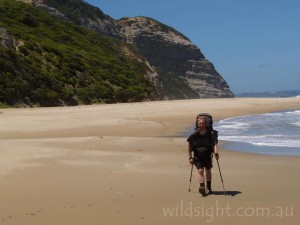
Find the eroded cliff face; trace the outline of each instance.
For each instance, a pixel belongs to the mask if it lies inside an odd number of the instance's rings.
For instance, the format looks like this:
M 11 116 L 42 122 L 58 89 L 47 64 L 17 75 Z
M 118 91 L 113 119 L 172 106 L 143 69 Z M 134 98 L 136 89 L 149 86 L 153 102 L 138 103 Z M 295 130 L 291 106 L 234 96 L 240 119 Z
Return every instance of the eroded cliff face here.
M 171 28 L 152 19 L 143 17 L 137 17 L 133 18 L 120 19 L 119 23 L 119 28 L 126 38 L 129 43 L 132 43 L 157 71 L 162 71 L 170 74 L 174 74 L 181 78 L 198 96 L 202 98 L 225 97 L 233 97 L 233 94 L 225 80 L 222 77 L 215 69 L 212 63 L 205 59 L 199 48 L 193 44 L 190 40 L 180 33 Z M 192 98 L 196 96 L 193 93 L 192 96 L 185 96 Z

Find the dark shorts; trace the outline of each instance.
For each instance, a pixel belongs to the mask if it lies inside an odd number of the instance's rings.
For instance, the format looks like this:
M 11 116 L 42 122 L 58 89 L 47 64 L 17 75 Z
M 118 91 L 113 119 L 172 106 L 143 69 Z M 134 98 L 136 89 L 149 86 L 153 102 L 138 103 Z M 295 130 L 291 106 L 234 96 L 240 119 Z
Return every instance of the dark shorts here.
M 194 158 L 194 165 L 195 165 L 197 169 L 204 169 L 202 168 L 211 169 L 212 167 L 212 153 L 208 152 L 209 153 L 205 153 L 200 155 L 196 155 Z

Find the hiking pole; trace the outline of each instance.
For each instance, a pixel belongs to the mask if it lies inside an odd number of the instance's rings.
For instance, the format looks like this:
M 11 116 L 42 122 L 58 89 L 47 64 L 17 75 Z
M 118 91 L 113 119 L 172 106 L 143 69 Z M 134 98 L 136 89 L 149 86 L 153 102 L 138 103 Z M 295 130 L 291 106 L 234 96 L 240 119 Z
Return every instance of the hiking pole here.
M 192 175 L 193 169 L 193 165 L 195 164 L 192 164 L 191 168 L 190 181 L 189 188 L 189 192 L 192 190 L 190 189 L 191 187 Z
M 225 197 L 226 196 L 226 192 L 224 186 L 224 184 L 221 172 L 218 160 L 217 158 L 217 162 L 220 175 L 221 179 L 224 192 Z

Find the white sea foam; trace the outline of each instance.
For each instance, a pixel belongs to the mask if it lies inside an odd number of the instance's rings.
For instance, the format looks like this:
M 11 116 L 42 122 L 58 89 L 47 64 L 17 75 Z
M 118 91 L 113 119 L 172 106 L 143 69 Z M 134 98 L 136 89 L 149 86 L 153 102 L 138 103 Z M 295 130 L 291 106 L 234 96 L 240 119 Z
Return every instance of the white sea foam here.
M 284 151 L 288 148 L 293 148 L 293 152 L 297 155 L 299 155 L 300 149 L 300 134 L 299 130 L 300 122 L 300 109 L 295 111 L 283 111 L 279 112 L 256 115 L 252 115 L 230 118 L 226 119 L 214 124 L 214 128 L 219 131 L 219 139 L 221 140 L 237 142 L 250 144 L 254 146 L 265 147 L 282 147 L 282 151 Z M 278 148 L 275 154 L 278 154 Z
M 299 126 L 300 128 L 300 122 L 295 122 L 297 123 L 290 123 L 293 125 Z
M 219 125 L 220 128 L 224 129 L 228 128 L 239 129 L 245 129 L 250 126 L 250 125 L 246 123 L 236 122 L 221 122 Z

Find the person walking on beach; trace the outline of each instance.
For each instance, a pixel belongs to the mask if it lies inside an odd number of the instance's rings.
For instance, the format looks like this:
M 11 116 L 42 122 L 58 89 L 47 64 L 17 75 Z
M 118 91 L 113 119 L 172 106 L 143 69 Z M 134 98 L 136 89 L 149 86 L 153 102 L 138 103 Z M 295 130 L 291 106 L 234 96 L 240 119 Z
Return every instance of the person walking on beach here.
M 189 163 L 195 165 L 198 171 L 200 184 L 199 191 L 202 196 L 206 196 L 207 195 L 205 187 L 205 180 L 206 182 L 206 186 L 208 191 L 208 195 L 212 193 L 211 183 L 212 177 L 211 169 L 213 165 L 212 164 L 212 154 L 214 153 L 216 160 L 220 159 L 219 158 L 217 140 L 213 136 L 212 132 L 208 129 L 206 119 L 202 116 L 198 116 L 196 122 L 197 124 L 197 128 L 194 133 L 190 135 L 187 141 L 189 143 L 188 147 Z M 195 154 L 192 157 L 192 151 Z

